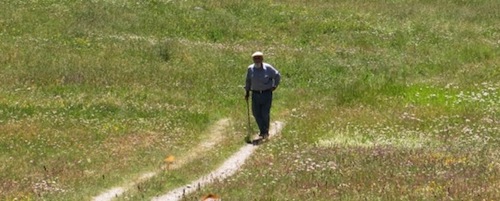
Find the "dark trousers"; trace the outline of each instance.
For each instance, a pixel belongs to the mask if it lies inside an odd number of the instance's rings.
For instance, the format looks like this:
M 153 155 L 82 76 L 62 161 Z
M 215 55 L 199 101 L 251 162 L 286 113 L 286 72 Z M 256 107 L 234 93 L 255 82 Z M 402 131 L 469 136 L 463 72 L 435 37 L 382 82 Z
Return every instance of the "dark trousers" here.
M 269 134 L 270 116 L 271 105 L 272 105 L 273 94 L 271 90 L 266 91 L 261 93 L 255 92 L 252 93 L 252 112 L 260 131 L 261 136 Z

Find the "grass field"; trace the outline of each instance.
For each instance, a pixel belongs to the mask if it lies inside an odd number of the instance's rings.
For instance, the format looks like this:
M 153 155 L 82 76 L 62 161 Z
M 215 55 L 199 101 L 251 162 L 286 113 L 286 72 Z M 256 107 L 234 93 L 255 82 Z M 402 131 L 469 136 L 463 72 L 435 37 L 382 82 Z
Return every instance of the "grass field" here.
M 181 168 L 165 172 L 139 184 L 116 200 L 148 200 L 209 172 L 241 146 L 246 132 L 246 108 L 242 87 L 251 52 L 264 51 L 266 62 L 273 64 L 282 73 L 282 83 L 274 97 L 272 119 L 286 122 L 286 126 L 278 138 L 262 146 L 236 175 L 203 188 L 184 200 L 197 200 L 209 192 L 219 195 L 225 200 L 500 200 L 500 2 L 495 0 L 473 0 L 311 1 L 284 0 L 280 1 L 196 1 L 165 0 L 135 1 L 124 0 L 66 1 L 49 0 L 23 1 L 4 0 L 0 4 L 0 183 L 0 200 L 89 200 L 104 190 L 127 183 L 146 171 L 160 171 L 166 156 L 172 155 L 180 158 L 205 138 L 211 125 L 224 118 L 231 119 L 225 138 L 212 150 L 207 150 Z

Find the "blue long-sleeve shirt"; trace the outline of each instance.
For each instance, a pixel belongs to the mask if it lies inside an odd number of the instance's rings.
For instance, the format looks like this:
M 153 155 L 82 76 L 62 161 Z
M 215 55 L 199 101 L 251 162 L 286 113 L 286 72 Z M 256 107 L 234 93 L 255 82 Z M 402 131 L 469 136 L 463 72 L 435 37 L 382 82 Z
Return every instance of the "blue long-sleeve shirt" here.
M 281 76 L 279 72 L 271 65 L 267 63 L 263 63 L 263 66 L 260 68 L 253 67 L 256 65 L 252 64 L 248 67 L 246 79 L 245 90 L 249 91 L 256 90 L 254 91 L 259 91 L 268 90 L 278 86 L 280 84 Z

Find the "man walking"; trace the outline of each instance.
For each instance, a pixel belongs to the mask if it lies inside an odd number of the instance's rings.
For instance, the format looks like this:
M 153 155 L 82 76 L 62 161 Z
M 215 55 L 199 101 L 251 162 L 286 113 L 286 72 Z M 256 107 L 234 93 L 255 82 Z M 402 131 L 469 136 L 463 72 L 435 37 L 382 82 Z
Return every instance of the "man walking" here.
M 260 132 L 259 136 L 265 140 L 269 135 L 270 113 L 273 96 L 273 91 L 277 88 L 280 83 L 281 78 L 280 74 L 272 65 L 263 62 L 264 58 L 262 52 L 256 52 L 252 54 L 253 64 L 249 65 L 247 71 L 245 89 L 246 91 L 245 98 L 248 102 L 250 91 L 252 92 L 252 113 L 254 117 L 259 128 Z

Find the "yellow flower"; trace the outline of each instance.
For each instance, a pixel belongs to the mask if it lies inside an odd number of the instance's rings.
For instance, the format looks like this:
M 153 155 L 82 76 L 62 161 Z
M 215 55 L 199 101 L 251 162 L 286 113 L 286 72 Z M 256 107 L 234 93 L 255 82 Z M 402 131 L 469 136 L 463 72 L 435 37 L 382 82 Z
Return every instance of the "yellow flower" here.
M 218 201 L 222 199 L 217 195 L 213 194 L 209 194 L 207 195 L 201 198 L 203 199 L 200 200 L 205 201 Z
M 171 155 L 170 155 L 166 157 L 164 161 L 167 163 L 173 163 L 175 161 L 175 157 Z

